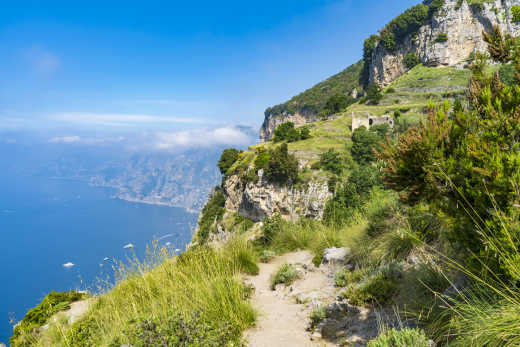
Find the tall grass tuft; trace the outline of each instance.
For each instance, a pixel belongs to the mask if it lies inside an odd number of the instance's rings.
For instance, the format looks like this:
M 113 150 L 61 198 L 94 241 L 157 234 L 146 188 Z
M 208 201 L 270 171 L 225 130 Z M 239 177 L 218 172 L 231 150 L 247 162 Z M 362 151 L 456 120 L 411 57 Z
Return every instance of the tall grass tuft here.
M 251 246 L 242 240 L 232 239 L 219 250 L 207 247 L 198 247 L 173 258 L 164 249 L 153 256 L 154 261 L 150 263 L 135 261 L 130 267 L 124 266 L 118 269 L 120 276 L 115 286 L 108 292 L 98 296 L 95 304 L 84 318 L 70 326 L 66 324 L 55 324 L 30 345 L 43 346 L 106 346 L 128 344 L 135 345 L 139 340 L 135 336 L 147 336 L 148 345 L 168 345 L 180 339 L 188 346 L 205 345 L 226 346 L 231 344 L 239 345 L 243 331 L 255 323 L 256 313 L 247 300 L 250 290 L 242 284 L 238 274 L 242 272 L 253 273 L 258 272 L 255 255 Z

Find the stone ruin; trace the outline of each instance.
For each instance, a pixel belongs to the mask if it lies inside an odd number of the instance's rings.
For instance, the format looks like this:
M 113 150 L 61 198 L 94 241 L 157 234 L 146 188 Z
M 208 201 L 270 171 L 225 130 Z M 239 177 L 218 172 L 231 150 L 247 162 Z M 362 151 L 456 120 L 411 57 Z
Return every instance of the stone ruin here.
M 388 124 L 392 129 L 394 126 L 394 119 L 391 115 L 375 116 L 371 115 L 367 113 L 367 114 L 363 116 L 359 116 L 352 114 L 352 131 L 364 125 L 368 130 L 371 126 L 375 125 Z

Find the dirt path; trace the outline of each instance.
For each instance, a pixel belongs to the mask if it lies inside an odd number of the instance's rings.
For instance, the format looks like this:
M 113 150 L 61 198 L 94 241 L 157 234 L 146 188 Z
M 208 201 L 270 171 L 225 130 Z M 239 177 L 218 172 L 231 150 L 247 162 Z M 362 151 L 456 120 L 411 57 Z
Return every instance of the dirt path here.
M 267 264 L 260 264 L 260 272 L 258 276 L 247 278 L 247 282 L 255 286 L 255 292 L 252 299 L 252 303 L 260 313 L 256 327 L 247 331 L 245 337 L 250 347 L 295 347 L 318 346 L 331 346 L 332 344 L 323 341 L 311 340 L 311 334 L 307 329 L 309 325 L 309 316 L 313 309 L 334 299 L 336 291 L 331 277 L 333 272 L 327 267 L 315 268 L 312 263 L 312 254 L 305 251 L 287 254 L 276 258 Z M 300 269 L 302 277 L 289 287 L 279 285 L 275 291 L 271 290 L 271 277 L 284 262 L 294 264 Z

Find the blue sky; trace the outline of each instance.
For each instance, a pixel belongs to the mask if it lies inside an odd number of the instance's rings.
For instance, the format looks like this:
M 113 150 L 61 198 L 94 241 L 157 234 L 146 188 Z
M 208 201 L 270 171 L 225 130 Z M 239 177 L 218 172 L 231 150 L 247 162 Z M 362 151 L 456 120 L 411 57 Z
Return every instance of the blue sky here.
M 172 130 L 180 130 L 236 124 L 261 125 L 265 107 L 282 102 L 360 59 L 363 40 L 405 9 L 417 3 L 413 0 L 275 1 L 84 1 L 82 6 L 73 1 L 5 1 L 0 16 L 0 129 L 36 129 L 73 136 L 80 131 Z

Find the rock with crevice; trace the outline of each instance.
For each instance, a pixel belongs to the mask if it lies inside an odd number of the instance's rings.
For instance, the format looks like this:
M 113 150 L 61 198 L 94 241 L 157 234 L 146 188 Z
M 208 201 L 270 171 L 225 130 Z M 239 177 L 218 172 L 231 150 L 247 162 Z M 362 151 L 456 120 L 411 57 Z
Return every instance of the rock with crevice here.
M 325 264 L 342 264 L 346 262 L 347 261 L 347 257 L 349 256 L 351 252 L 350 248 L 346 247 L 342 248 L 329 248 L 324 250 L 322 263 Z
M 408 70 L 404 62 L 406 54 L 415 53 L 423 65 L 434 67 L 441 66 L 464 67 L 471 56 L 478 52 L 485 52 L 487 48 L 482 36 L 482 31 L 489 31 L 495 25 L 499 25 L 503 31 L 515 36 L 520 35 L 520 24 L 513 21 L 511 9 L 514 5 L 520 5 L 520 0 L 497 0 L 483 3 L 481 7 L 469 6 L 467 1 L 451 0 L 446 0 L 444 7 L 416 32 L 406 37 L 396 50 L 391 52 L 385 48 L 381 41 L 375 47 L 369 66 L 369 81 L 385 87 Z M 445 36 L 446 40 L 439 40 L 440 35 Z

